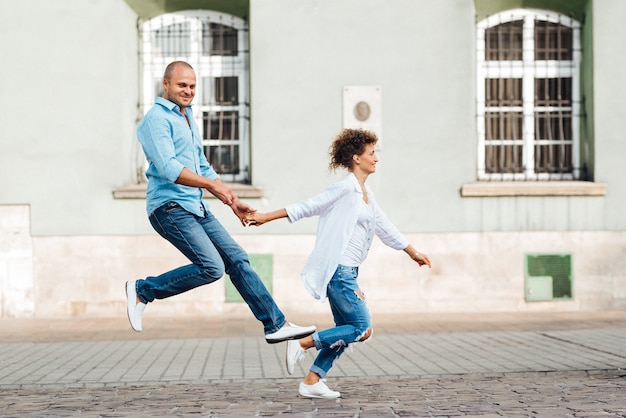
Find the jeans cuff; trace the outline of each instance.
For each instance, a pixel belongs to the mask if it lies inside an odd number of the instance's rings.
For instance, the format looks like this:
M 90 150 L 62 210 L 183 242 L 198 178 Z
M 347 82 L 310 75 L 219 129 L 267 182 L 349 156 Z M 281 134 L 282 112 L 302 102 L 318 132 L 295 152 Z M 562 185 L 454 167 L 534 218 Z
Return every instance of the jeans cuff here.
M 315 346 L 317 350 L 321 350 L 323 348 L 322 344 L 320 340 L 319 334 L 316 330 L 311 336 L 313 340 Z
M 314 364 L 314 365 L 311 366 L 310 371 L 320 376 L 321 379 L 325 378 L 327 371 L 325 371 L 319 367 Z
M 147 304 L 153 301 L 149 301 L 144 297 L 140 294 L 139 284 L 141 283 L 142 279 L 137 279 L 135 285 L 135 290 L 137 297 L 140 301 L 142 303 Z
M 264 332 L 267 336 L 267 334 L 271 334 L 278 331 L 284 326 L 288 323 L 287 322 L 285 319 L 280 326 L 276 326 L 275 324 L 271 323 L 272 328 L 264 329 Z

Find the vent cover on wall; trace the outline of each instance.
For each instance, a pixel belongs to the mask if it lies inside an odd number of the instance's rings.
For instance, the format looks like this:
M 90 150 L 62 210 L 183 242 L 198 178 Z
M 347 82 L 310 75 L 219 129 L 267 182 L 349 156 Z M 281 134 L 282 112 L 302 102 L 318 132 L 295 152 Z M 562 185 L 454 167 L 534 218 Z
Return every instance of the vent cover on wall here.
M 271 294 L 272 293 L 273 287 L 273 254 L 248 254 L 250 265 L 254 271 L 258 274 L 262 282 Z M 243 298 L 232 283 L 230 277 L 226 274 L 228 278 L 225 282 L 225 303 L 243 303 L 244 299 Z
M 573 296 L 572 289 L 572 258 L 571 254 L 525 254 L 525 301 L 571 300 Z

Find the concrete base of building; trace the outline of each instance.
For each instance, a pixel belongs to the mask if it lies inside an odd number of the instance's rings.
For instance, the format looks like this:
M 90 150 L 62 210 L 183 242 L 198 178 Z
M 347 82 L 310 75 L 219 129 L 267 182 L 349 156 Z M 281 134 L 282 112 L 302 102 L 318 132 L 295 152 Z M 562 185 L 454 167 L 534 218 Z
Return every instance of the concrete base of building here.
M 419 267 L 402 252 L 393 250 L 376 241 L 360 271 L 359 282 L 366 295 L 370 310 L 380 313 L 563 312 L 626 309 L 626 232 L 593 231 L 549 232 L 480 232 L 405 234 L 418 250 L 428 254 L 433 268 Z M 188 263 L 178 251 L 157 235 L 125 236 L 30 236 L 28 206 L 3 206 L 0 221 L 0 301 L 2 318 L 38 318 L 107 317 L 123 315 L 125 311 L 124 283 L 128 280 L 158 274 Z M 328 306 L 306 294 L 300 279 L 300 271 L 314 244 L 315 235 L 270 235 L 260 233 L 234 236 L 252 257 L 271 254 L 271 267 L 264 272 L 278 305 L 285 311 L 296 314 L 328 312 Z M 146 308 L 152 316 L 195 316 L 215 313 L 248 312 L 247 305 L 227 299 L 228 277 L 217 282 L 168 299 L 155 301 Z M 540 281 L 531 281 L 537 273 L 529 272 L 527 258 L 540 255 L 565 256 L 570 270 L 567 291 L 553 294 L 543 272 Z

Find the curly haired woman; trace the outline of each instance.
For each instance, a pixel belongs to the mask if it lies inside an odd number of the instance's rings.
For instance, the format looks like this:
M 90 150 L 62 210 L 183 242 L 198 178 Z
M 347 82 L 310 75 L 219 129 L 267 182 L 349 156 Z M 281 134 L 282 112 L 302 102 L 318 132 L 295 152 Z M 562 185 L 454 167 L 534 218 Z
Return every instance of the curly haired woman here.
M 313 398 L 337 398 L 341 396 L 339 392 L 329 389 L 324 382 L 327 373 L 349 344 L 367 340 L 372 334 L 371 318 L 364 295 L 357 282 L 358 270 L 366 257 L 374 235 L 378 236 L 384 244 L 394 249 L 402 250 L 420 266 L 431 265 L 429 258 L 415 249 L 389 220 L 377 204 L 370 188 L 366 184 L 367 177 L 375 172 L 378 159 L 375 152 L 376 135 L 370 131 L 345 129 L 336 137 L 330 148 L 330 169 L 346 168 L 349 172 L 344 179 L 327 187 L 323 192 L 311 198 L 272 212 L 248 214 L 247 219 L 250 225 L 260 225 L 281 218 L 288 218 L 291 223 L 307 217 L 320 216 L 314 249 L 301 272 L 305 287 L 314 298 L 323 300 L 328 297 L 336 326 L 297 340 L 288 341 L 286 361 L 288 373 L 292 375 L 296 363 L 303 359 L 306 350 L 315 347 L 319 352 L 309 372 L 299 386 L 300 395 Z

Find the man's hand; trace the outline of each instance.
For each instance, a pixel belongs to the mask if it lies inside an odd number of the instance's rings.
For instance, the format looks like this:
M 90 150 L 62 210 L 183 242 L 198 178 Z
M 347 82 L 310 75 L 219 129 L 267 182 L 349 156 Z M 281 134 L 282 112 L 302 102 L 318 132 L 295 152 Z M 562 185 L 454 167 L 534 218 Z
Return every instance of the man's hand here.
M 213 186 L 209 191 L 217 198 L 225 204 L 231 206 L 236 199 L 233 192 L 229 187 L 225 185 L 220 181 L 216 181 Z
M 246 217 L 249 214 L 256 212 L 256 209 L 252 208 L 248 204 L 244 202 L 239 200 L 238 198 L 234 197 L 232 204 L 230 206 L 234 213 L 240 220 L 243 226 L 248 226 L 250 222 Z

